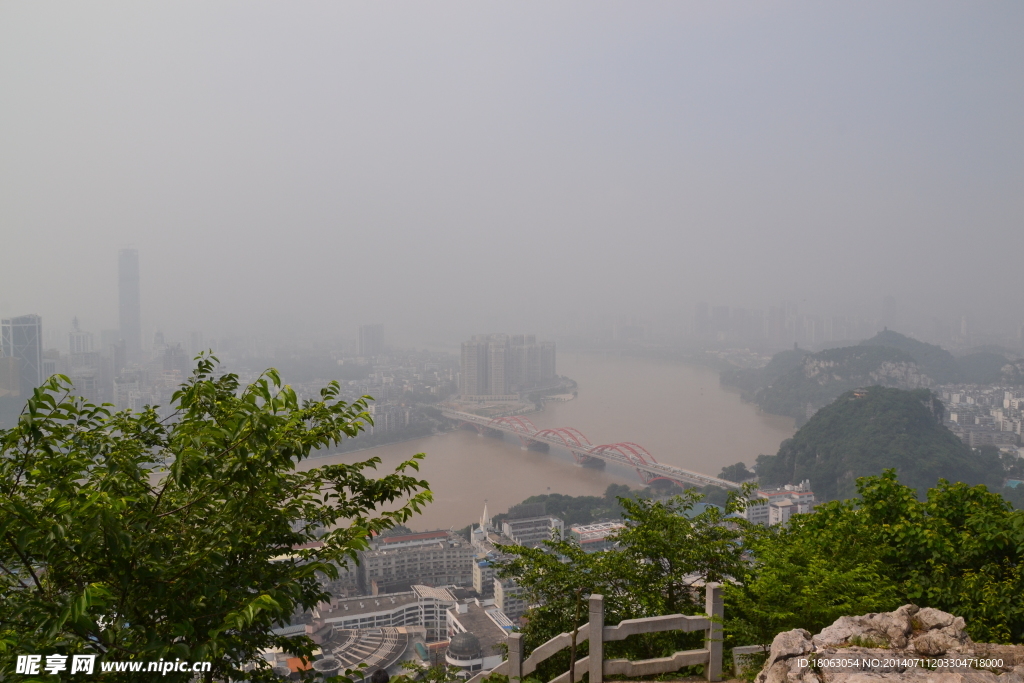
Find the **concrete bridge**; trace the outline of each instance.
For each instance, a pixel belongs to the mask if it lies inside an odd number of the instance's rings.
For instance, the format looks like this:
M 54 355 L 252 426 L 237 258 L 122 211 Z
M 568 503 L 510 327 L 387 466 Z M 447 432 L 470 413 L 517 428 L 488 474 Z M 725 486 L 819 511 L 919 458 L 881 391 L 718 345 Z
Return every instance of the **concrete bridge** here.
M 708 475 L 660 463 L 644 447 L 632 442 L 595 445 L 580 431 L 571 427 L 539 429 L 526 416 L 512 416 L 489 418 L 444 407 L 442 411 L 443 416 L 460 424 L 472 425 L 479 433 L 496 432 L 512 434 L 518 437 L 524 447 L 534 447 L 539 444 L 564 448 L 570 451 L 577 463 L 583 464 L 595 460 L 620 464 L 635 469 L 645 486 L 657 480 L 666 480 L 682 485 L 704 486 L 713 485 L 726 489 L 740 490 L 740 484 Z

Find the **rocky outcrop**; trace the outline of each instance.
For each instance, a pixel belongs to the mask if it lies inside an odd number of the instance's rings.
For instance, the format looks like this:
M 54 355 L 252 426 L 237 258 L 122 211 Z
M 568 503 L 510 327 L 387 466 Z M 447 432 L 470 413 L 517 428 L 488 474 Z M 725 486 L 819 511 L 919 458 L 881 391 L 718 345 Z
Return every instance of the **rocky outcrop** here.
M 866 683 L 870 682 L 945 683 L 1024 683 L 1024 647 L 973 643 L 967 634 L 964 619 L 935 609 L 905 605 L 894 611 L 841 618 L 815 636 L 801 629 L 780 633 L 773 641 L 767 662 L 756 679 L 756 683 Z

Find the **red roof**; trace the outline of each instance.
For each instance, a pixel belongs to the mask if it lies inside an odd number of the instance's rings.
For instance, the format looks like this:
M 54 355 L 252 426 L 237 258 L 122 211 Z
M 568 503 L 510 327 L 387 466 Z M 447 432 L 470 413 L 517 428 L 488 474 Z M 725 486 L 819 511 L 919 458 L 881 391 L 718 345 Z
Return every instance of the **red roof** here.
M 427 540 L 437 538 L 447 538 L 449 532 L 442 530 L 438 531 L 422 532 L 417 533 L 385 537 L 380 539 L 380 543 L 385 544 L 423 540 Z

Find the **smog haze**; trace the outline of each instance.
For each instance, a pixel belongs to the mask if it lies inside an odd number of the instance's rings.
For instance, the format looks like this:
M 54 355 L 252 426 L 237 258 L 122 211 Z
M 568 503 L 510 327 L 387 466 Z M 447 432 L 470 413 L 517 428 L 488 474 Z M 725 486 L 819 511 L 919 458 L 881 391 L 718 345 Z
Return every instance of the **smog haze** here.
M 758 308 L 792 299 L 808 312 L 877 311 L 889 296 L 911 317 L 957 321 L 967 314 L 995 329 L 1016 330 L 1024 315 L 1019 279 L 1024 246 L 1024 7 L 1018 3 L 483 3 L 8 3 L 0 9 L 0 245 L 0 316 L 39 313 L 46 324 L 66 331 L 75 315 L 91 330 L 117 327 L 117 252 L 128 245 L 139 249 L 143 332 L 277 335 L 283 339 L 353 338 L 360 323 L 384 323 L 394 342 L 454 344 L 470 334 L 502 329 L 562 335 L 603 316 L 641 315 L 683 334 L 697 302 Z

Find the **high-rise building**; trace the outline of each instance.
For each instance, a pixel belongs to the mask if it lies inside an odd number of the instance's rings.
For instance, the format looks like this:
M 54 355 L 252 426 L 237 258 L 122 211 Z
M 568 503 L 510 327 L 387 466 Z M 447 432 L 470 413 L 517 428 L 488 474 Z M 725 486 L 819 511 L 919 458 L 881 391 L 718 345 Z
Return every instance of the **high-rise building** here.
M 41 316 L 36 315 L 27 315 L 1 320 L 0 325 L 0 346 L 3 356 L 17 359 L 18 386 L 21 397 L 29 396 L 33 389 L 41 385 L 43 381 L 43 362 Z
M 384 350 L 384 326 L 381 324 L 372 324 L 359 326 L 358 350 L 359 356 L 366 357 L 371 357 L 383 354 Z
M 72 320 L 72 330 L 69 334 L 69 353 L 73 355 L 78 354 L 88 353 L 93 351 L 93 337 L 92 333 L 81 331 L 77 317 Z
M 20 375 L 19 371 L 20 367 L 16 358 L 12 357 L 6 357 L 2 355 L 2 349 L 0 349 L 0 397 L 8 395 L 16 396 L 20 395 Z
M 537 342 L 534 335 L 491 334 L 487 335 L 475 335 L 470 341 L 462 343 L 460 393 L 463 397 L 478 396 L 511 396 L 519 392 L 550 383 L 555 379 L 555 342 Z
M 463 396 L 478 395 L 483 395 L 487 393 L 487 343 L 474 340 L 462 343 L 461 350 L 461 359 L 460 392 Z
M 126 354 L 129 360 L 137 361 L 141 359 L 142 345 L 140 289 L 139 282 L 139 266 L 138 251 L 133 248 L 120 249 L 118 262 L 119 300 L 119 321 L 121 338 L 124 342 Z
M 510 393 L 510 378 L 508 374 L 509 366 L 507 361 L 510 354 L 507 338 L 503 340 L 498 339 L 492 340 L 488 345 L 488 393 L 495 395 L 505 395 Z

